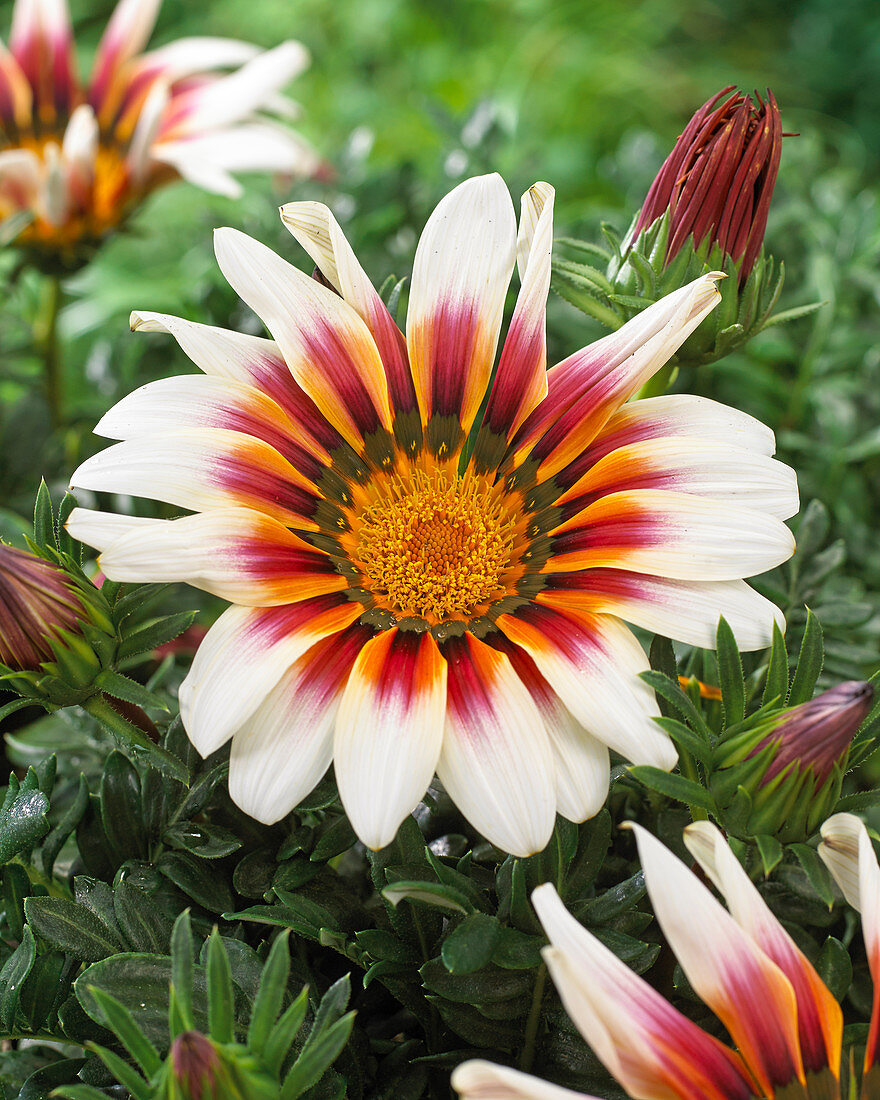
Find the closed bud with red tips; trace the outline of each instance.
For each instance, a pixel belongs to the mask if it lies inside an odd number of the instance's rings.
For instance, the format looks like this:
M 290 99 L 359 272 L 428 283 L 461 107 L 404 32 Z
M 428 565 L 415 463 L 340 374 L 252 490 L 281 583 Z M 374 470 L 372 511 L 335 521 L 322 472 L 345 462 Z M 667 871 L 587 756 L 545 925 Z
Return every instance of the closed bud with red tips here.
M 37 670 L 45 662 L 53 660 L 52 641 L 61 637 L 64 632 L 78 633 L 78 622 L 83 614 L 82 604 L 69 580 L 61 568 L 35 555 L 0 543 L 0 663 L 16 671 Z

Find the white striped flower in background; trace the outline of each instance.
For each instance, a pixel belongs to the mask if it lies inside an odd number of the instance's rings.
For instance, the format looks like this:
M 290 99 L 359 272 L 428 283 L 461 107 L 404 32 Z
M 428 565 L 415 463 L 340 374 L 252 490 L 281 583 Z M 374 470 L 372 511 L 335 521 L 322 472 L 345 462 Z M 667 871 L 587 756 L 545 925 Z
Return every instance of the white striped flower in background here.
M 266 52 L 238 40 L 204 37 L 182 39 L 144 53 L 162 0 L 120 0 L 100 41 L 89 80 L 79 80 L 66 0 L 15 0 L 8 50 L 0 42 L 0 219 L 25 211 L 33 218 L 17 240 L 63 266 L 73 267 L 153 189 L 181 177 L 207 190 L 234 197 L 241 191 L 232 172 L 254 170 L 306 175 L 317 167 L 316 155 L 288 125 L 269 116 L 290 117 L 297 109 L 280 91 L 309 64 L 307 52 L 292 40 Z
M 388 844 L 436 774 L 472 825 L 501 849 L 523 856 L 546 846 L 557 812 L 576 822 L 596 814 L 608 792 L 610 747 L 630 761 L 671 769 L 677 758 L 649 688 L 639 678 L 648 660 L 624 620 L 696 645 L 711 646 L 722 613 L 745 650 L 766 646 L 779 611 L 742 581 L 789 558 L 794 542 L 783 522 L 798 509 L 795 474 L 773 458 L 773 433 L 747 415 L 705 399 L 679 395 L 627 402 L 681 344 L 719 300 L 714 275 L 706 275 L 656 303 L 619 330 L 546 370 L 545 309 L 550 277 L 553 189 L 538 183 L 524 195 L 519 232 L 508 190 L 497 175 L 460 184 L 435 209 L 418 244 L 404 335 L 389 314 L 327 207 L 311 201 L 284 206 L 282 219 L 318 266 L 328 289 L 239 231 L 218 230 L 215 251 L 225 276 L 274 337 L 262 339 L 149 312 L 133 314 L 134 329 L 169 332 L 202 372 L 150 383 L 119 403 L 98 424 L 98 433 L 120 442 L 82 464 L 71 480 L 80 489 L 147 497 L 195 513 L 169 522 L 77 509 L 68 523 L 72 535 L 101 550 L 101 569 L 119 581 L 186 581 L 232 602 L 202 643 L 181 692 L 182 721 L 199 752 L 209 755 L 231 738 L 230 793 L 240 807 L 267 824 L 281 818 L 307 795 L 333 761 L 342 802 L 360 839 L 374 849 Z M 495 368 L 505 299 L 514 265 L 522 284 Z

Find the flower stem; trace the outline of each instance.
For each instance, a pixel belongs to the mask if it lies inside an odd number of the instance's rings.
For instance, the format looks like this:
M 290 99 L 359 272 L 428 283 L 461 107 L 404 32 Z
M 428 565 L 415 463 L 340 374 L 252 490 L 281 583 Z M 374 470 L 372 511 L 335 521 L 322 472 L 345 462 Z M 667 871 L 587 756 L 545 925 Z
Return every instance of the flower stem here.
M 62 374 L 58 343 L 58 320 L 63 299 L 60 276 L 53 275 L 46 278 L 46 295 L 44 309 L 35 329 L 35 337 L 42 354 L 46 398 L 53 428 L 61 427 L 64 419 L 64 399 Z
M 519 1062 L 519 1069 L 524 1072 L 529 1072 L 532 1067 L 536 1051 L 536 1040 L 538 1028 L 540 1021 L 546 977 L 546 966 L 543 962 L 537 972 L 533 993 L 532 1001 L 527 1021 L 522 1052 Z

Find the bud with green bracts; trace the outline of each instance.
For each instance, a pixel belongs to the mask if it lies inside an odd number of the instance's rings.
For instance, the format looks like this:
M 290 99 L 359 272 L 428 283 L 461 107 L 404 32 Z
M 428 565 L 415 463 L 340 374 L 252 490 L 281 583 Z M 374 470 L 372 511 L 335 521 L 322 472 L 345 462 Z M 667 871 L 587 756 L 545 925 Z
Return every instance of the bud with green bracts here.
M 219 1044 L 196 1031 L 189 1031 L 177 1036 L 174 1040 L 155 1095 L 158 1100 L 278 1100 L 279 1084 L 263 1071 L 254 1057 L 241 1044 Z
M 811 311 L 816 305 L 772 315 L 783 284 L 783 267 L 764 254 L 763 243 L 769 207 L 778 172 L 783 135 L 779 110 L 771 92 L 753 99 L 726 87 L 696 112 L 660 170 L 630 228 L 622 241 L 606 228 L 605 233 L 611 252 L 575 241 L 562 242 L 606 259 L 605 273 L 586 264 L 560 260 L 554 262 L 555 287 L 561 295 L 612 328 L 619 327 L 649 305 L 711 270 L 729 276 L 720 287 L 722 302 L 678 350 L 674 363 L 696 365 L 716 361 L 767 326 Z
M 66 554 L 31 543 L 31 552 L 0 544 L 0 678 L 5 686 L 49 709 L 78 702 L 94 692 L 94 682 L 116 651 L 116 634 L 107 600 Z
M 773 835 L 782 843 L 804 842 L 834 810 L 839 799 L 850 743 L 871 707 L 874 692 L 869 683 L 847 681 L 798 706 L 785 710 L 721 740 L 717 746 L 709 783 L 723 828 L 739 838 L 761 835 Z

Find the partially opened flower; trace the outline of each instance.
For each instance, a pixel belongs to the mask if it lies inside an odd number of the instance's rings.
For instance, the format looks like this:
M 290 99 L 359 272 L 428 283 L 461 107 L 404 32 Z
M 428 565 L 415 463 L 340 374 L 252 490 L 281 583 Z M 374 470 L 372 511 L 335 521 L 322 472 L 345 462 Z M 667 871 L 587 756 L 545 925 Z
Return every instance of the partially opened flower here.
M 0 219 L 24 210 L 34 219 L 17 240 L 57 267 L 74 267 L 153 189 L 180 176 L 210 191 L 234 196 L 240 191 L 230 172 L 252 169 L 306 174 L 315 168 L 315 156 L 295 133 L 261 114 L 266 110 L 290 113 L 291 105 L 277 94 L 308 63 L 305 49 L 296 42 L 287 42 L 265 53 L 241 41 L 207 37 L 183 39 L 143 54 L 162 0 L 120 0 L 98 47 L 91 75 L 84 83 L 78 78 L 66 0 L 15 0 L 8 51 L 0 43 Z
M 690 870 L 647 831 L 634 827 L 654 913 L 691 986 L 718 1016 L 736 1046 L 734 1051 L 695 1025 L 567 913 L 552 884 L 541 885 L 531 897 L 551 944 L 543 953 L 567 1011 L 601 1062 L 634 1099 L 643 1100 L 745 1100 L 752 1097 L 838 1100 L 843 1021 L 840 1007 L 805 956 L 772 914 L 718 830 L 704 820 L 685 829 L 685 843 L 702 870 L 728 902 L 728 912 Z M 484 1063 L 464 1063 L 453 1076 L 453 1084 L 465 1097 L 538 1098 L 555 1095 L 523 1074 L 515 1089 L 488 1091 L 488 1079 L 496 1070 Z M 482 1091 L 470 1085 L 474 1078 L 483 1080 Z
M 871 1100 L 880 1094 L 880 954 L 880 867 L 865 825 L 854 815 L 842 813 L 830 817 L 821 828 L 822 839 L 818 851 L 840 887 L 848 903 L 861 912 L 863 933 L 869 967 L 874 987 L 872 1013 L 863 1066 L 862 1100 Z
M 747 649 L 766 645 L 776 609 L 740 580 L 788 558 L 794 544 L 782 520 L 798 507 L 794 474 L 772 459 L 773 434 L 751 418 L 708 400 L 678 396 L 624 404 L 712 308 L 718 296 L 710 275 L 659 302 L 623 328 L 545 372 L 544 319 L 552 235 L 552 188 L 538 183 L 524 196 L 519 238 L 509 194 L 497 175 L 464 182 L 442 201 L 427 224 L 416 253 L 405 339 L 370 283 L 329 210 L 318 203 L 290 203 L 282 217 L 337 293 L 290 266 L 261 244 L 231 229 L 217 231 L 216 252 L 224 275 L 274 334 L 273 342 L 155 314 L 135 313 L 133 327 L 170 332 L 205 374 L 152 382 L 109 411 L 96 430 L 123 441 L 84 463 L 71 480 L 84 489 L 145 495 L 198 513 L 168 522 L 76 510 L 69 530 L 100 550 L 104 573 L 119 580 L 185 580 L 233 601 L 202 642 L 181 693 L 182 717 L 193 744 L 206 755 L 233 737 L 229 791 L 241 807 L 264 822 L 277 821 L 309 792 L 333 760 L 342 801 L 359 837 L 372 848 L 385 846 L 436 773 L 470 822 L 496 845 L 520 856 L 545 847 L 558 812 L 577 822 L 597 812 L 608 790 L 608 747 L 633 760 L 671 769 L 677 753 L 657 723 L 654 695 L 638 677 L 648 662 L 622 618 L 698 645 L 710 645 L 722 611 Z M 496 370 L 492 373 L 507 287 L 516 261 L 523 283 Z M 488 391 L 486 409 L 470 449 L 466 445 Z

